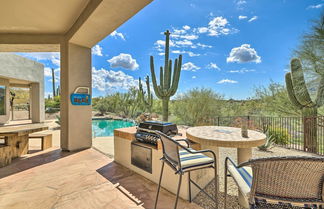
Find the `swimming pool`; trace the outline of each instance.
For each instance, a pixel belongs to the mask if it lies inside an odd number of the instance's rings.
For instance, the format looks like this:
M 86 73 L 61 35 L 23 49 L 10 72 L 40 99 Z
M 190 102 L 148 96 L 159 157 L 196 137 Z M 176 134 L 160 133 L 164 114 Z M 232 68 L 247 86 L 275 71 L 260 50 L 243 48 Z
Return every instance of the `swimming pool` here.
M 98 137 L 113 136 L 114 129 L 122 128 L 127 127 L 135 126 L 135 123 L 131 122 L 132 121 L 119 120 L 99 119 L 101 120 L 96 119 L 98 120 L 92 120 L 92 136 L 94 137 Z

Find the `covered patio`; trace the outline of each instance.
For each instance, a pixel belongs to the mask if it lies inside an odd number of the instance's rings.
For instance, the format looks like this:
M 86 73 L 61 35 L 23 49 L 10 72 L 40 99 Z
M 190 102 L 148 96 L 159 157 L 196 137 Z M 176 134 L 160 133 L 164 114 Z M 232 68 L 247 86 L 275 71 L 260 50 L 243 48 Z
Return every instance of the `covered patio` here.
M 91 113 L 91 105 L 76 106 L 70 102 L 70 96 L 78 87 L 89 88 L 91 93 L 91 48 L 152 1 L 150 0 L 121 1 L 105 0 L 40 1 L 36 0 L 17 2 L 7 1 L 1 3 L 0 12 L 0 24 L 0 52 L 60 52 L 61 120 L 61 130 L 54 133 L 53 147 L 44 151 L 33 150 L 34 146 L 33 142 L 29 142 L 29 153 L 13 160 L 11 164 L 0 169 L 0 208 L 123 208 L 152 208 L 154 204 L 156 185 L 143 177 L 116 163 L 111 158 L 92 148 Z M 174 203 L 174 195 L 163 189 L 160 199 L 164 203 L 158 208 L 171 208 Z M 179 208 L 201 208 L 195 204 L 183 200 L 179 201 Z
M 91 48 L 152 1 L 150 0 L 136 0 L 132 1 L 122 0 L 118 1 L 110 0 L 73 0 L 69 1 L 61 0 L 55 1 L 47 0 L 43 1 L 35 0 L 25 0 L 18 3 L 14 1 L 2 1 L 0 9 L 0 52 L 60 52 L 60 62 L 61 112 L 61 146 L 62 150 L 73 151 L 85 149 L 91 147 L 91 105 L 79 106 L 73 105 L 70 101 L 70 95 L 79 87 L 89 88 L 91 96 Z

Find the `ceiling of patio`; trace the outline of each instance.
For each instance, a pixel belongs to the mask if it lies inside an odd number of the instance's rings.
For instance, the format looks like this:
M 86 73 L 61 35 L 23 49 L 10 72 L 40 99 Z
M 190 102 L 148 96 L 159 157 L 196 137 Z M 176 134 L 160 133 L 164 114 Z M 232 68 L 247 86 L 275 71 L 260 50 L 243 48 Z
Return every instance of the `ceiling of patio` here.
M 23 51 L 59 51 L 59 43 L 63 40 L 70 40 L 70 42 L 83 46 L 91 47 L 108 35 L 152 1 L 153 0 L 18 0 L 0 0 L 0 51 L 15 51 L 20 48 Z
M 61 34 L 66 32 L 73 24 L 79 16 L 86 6 L 89 0 L 21 0 L 18 1 L 14 0 L 8 1 L 5 0 L 1 1 L 0 14 L 0 29 L 1 33 L 27 33 L 31 34 L 35 33 L 42 34 Z

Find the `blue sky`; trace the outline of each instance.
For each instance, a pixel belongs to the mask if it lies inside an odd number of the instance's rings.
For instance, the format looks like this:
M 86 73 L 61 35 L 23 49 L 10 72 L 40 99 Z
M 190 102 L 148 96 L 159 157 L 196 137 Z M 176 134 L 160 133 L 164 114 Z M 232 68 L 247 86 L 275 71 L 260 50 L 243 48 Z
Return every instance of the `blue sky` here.
M 182 93 L 195 87 L 204 87 L 213 89 L 227 98 L 244 99 L 252 96 L 253 88 L 262 85 L 267 85 L 271 80 L 283 83 L 285 74 L 294 48 L 299 44 L 302 34 L 308 31 L 312 20 L 317 19 L 324 8 L 324 0 L 206 0 L 155 0 L 141 11 L 93 48 L 92 62 L 93 68 L 93 96 L 101 96 L 117 91 L 124 91 L 131 86 L 137 86 L 137 78 L 150 75 L 149 56 L 154 55 L 156 67 L 163 65 L 164 37 L 163 32 L 168 28 L 171 33 L 171 57 L 173 61 L 179 54 L 183 54 L 183 64 L 179 86 L 178 93 Z M 52 91 L 51 86 L 50 67 L 56 68 L 56 75 L 59 75 L 59 55 L 55 53 L 37 53 L 27 54 L 23 55 L 37 60 L 45 65 L 45 89 L 46 95 Z

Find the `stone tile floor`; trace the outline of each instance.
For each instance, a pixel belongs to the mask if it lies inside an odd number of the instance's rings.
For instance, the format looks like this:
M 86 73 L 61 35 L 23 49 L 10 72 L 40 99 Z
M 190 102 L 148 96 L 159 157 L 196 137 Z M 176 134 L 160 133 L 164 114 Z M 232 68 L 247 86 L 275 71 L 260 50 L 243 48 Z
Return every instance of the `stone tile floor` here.
M 129 170 L 117 164 L 110 158 L 93 149 L 89 149 L 78 152 L 63 152 L 57 148 L 53 148 L 46 151 L 34 152 L 16 160 L 10 165 L 0 169 L 0 208 L 11 209 L 61 209 L 66 208 L 77 209 L 99 209 L 103 208 L 108 209 L 120 209 L 153 208 L 157 185 Z M 165 190 L 161 190 L 158 209 L 168 209 L 173 208 L 174 200 L 175 196 Z M 178 209 L 197 209 L 201 208 L 195 204 L 180 200 Z

